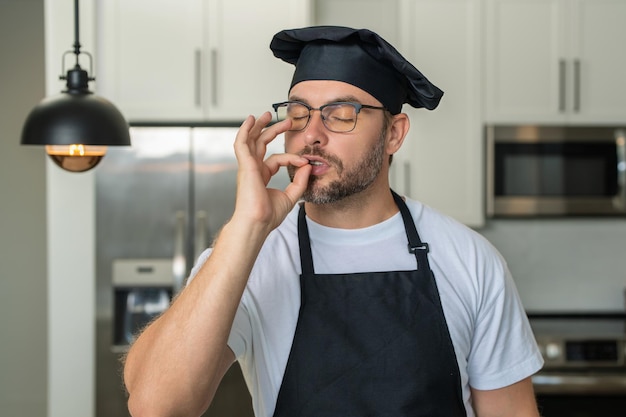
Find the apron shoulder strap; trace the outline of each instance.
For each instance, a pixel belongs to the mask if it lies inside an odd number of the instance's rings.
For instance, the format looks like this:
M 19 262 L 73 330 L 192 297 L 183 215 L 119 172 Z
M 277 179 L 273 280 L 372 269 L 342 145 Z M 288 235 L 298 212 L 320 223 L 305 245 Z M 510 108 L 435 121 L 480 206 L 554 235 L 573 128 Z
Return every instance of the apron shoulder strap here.
M 417 254 L 418 251 L 424 251 L 424 253 L 428 253 L 429 248 L 427 243 L 421 241 L 412 217 L 406 204 L 402 198 L 395 192 L 391 190 L 394 199 L 401 213 L 405 228 L 408 240 L 408 249 L 410 253 Z
M 298 217 L 298 233 L 299 247 L 302 271 L 302 274 L 314 274 L 314 270 L 312 254 L 310 244 L 308 228 L 306 221 L 306 215 L 304 205 L 302 202 L 300 205 Z

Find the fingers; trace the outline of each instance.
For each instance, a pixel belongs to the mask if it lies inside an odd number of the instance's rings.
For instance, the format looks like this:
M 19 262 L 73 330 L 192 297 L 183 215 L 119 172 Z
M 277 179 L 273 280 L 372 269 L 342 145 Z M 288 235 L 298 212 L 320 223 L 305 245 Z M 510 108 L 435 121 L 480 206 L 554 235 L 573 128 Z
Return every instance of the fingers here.
M 265 112 L 257 119 L 255 121 L 249 132 L 249 136 L 253 138 L 259 138 L 264 128 L 268 125 L 271 120 L 271 113 Z
M 273 154 L 264 161 L 264 163 L 267 167 L 269 171 L 272 176 L 277 173 L 281 166 L 285 166 L 292 165 L 298 167 L 302 167 L 306 165 L 309 165 L 309 161 L 305 158 L 294 154 Z
M 267 146 L 271 141 L 291 127 L 291 121 L 288 120 L 266 127 L 271 120 L 271 115 L 268 111 L 256 119 L 251 115 L 243 122 L 236 136 L 234 146 L 239 166 L 238 183 L 238 193 L 245 193 L 249 195 L 256 194 L 255 201 L 260 201 L 261 195 L 272 198 L 275 204 L 282 200 L 284 204 L 289 201 L 292 206 L 300 199 L 306 189 L 312 168 L 308 160 L 298 155 L 284 153 L 271 155 L 264 160 Z M 262 191 L 282 166 L 291 166 L 297 167 L 293 180 L 284 190 Z M 279 212 L 283 212 L 286 206 L 279 204 L 282 208 Z M 283 198 L 277 198 L 279 194 L 283 194 Z
M 248 116 L 244 121 L 240 127 L 236 135 L 234 143 L 234 148 L 237 159 L 241 161 L 244 156 L 251 156 L 250 148 L 248 145 L 249 132 L 255 123 L 255 120 L 253 116 Z
M 308 180 L 310 176 L 312 170 L 312 166 L 307 161 L 304 165 L 300 166 L 296 171 L 293 179 L 291 183 L 286 187 L 284 191 L 294 205 L 301 198 L 305 191 L 308 185 Z
M 273 154 L 264 162 L 268 170 L 269 177 L 266 179 L 266 183 L 269 182 L 269 178 L 277 173 L 281 166 L 286 166 L 291 165 L 297 167 L 294 177 L 291 183 L 285 188 L 284 192 L 288 197 L 292 204 L 295 204 L 300 198 L 308 186 L 308 181 L 312 168 L 307 159 L 293 154 Z
M 270 112 L 264 112 L 257 120 L 252 116 L 248 116 L 241 126 L 237 134 L 235 142 L 235 147 L 240 147 L 246 145 L 251 155 L 261 159 L 265 157 L 266 146 L 278 136 L 288 130 L 291 125 L 291 121 L 287 120 L 277 123 L 269 127 L 266 126 L 271 122 L 272 116 Z

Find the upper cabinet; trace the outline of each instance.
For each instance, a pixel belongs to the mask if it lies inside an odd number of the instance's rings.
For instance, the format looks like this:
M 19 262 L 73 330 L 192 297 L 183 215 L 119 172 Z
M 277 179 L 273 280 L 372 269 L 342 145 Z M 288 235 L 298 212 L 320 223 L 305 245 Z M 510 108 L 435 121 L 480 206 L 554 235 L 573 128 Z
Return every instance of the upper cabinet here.
M 485 73 L 486 103 L 486 120 L 491 123 L 561 123 L 581 124 L 626 122 L 626 84 L 623 80 L 623 69 L 626 64 L 626 49 L 622 46 L 626 40 L 623 23 L 626 18 L 626 2 L 622 0 L 486 0 L 486 69 Z
M 482 122 L 481 103 L 481 2 L 477 0 L 406 0 L 401 2 L 400 26 L 402 30 L 402 52 L 427 78 L 445 92 L 438 109 L 431 111 L 404 106 L 404 110 L 411 116 L 411 129 L 401 152 L 392 164 L 392 174 L 401 191 L 441 211 L 470 226 L 477 227 L 484 225 Z
M 210 78 L 203 98 L 207 104 L 208 116 L 212 119 L 242 119 L 251 114 L 258 116 L 263 112 L 272 110 L 271 104 L 287 99 L 294 67 L 274 57 L 269 47 L 272 36 L 280 30 L 306 26 L 309 25 L 309 2 L 304 0 L 210 0 L 205 37 L 208 41 L 208 49 L 203 62 L 208 66 L 208 70 L 203 73 Z
M 401 53 L 445 93 L 440 105 L 435 111 L 413 108 L 405 104 L 402 111 L 409 114 L 411 124 L 409 133 L 400 151 L 395 155 L 391 166 L 390 181 L 392 188 L 439 210 L 470 226 L 480 226 L 484 224 L 482 168 L 481 82 L 481 4 L 480 0 L 314 0 L 314 23 L 350 26 L 374 30 L 396 47 Z
M 411 130 L 401 150 L 394 158 L 390 180 L 394 189 L 421 201 L 471 226 L 481 226 L 484 221 L 483 207 L 482 90 L 482 0 L 121 0 L 100 0 L 99 9 L 98 92 L 113 101 L 131 121 L 241 120 L 251 113 L 257 115 L 271 108 L 271 103 L 286 100 L 293 67 L 273 57 L 268 45 L 272 36 L 281 29 L 316 24 L 330 24 L 372 29 L 389 41 L 433 82 L 446 92 L 440 105 L 434 112 L 403 106 L 411 118 Z
M 203 116 L 202 97 L 203 11 L 203 0 L 174 1 L 162 0 L 105 0 L 98 3 L 98 69 L 97 73 L 98 91 L 114 102 L 127 119 L 198 119 Z
M 259 115 L 271 109 L 271 103 L 285 99 L 294 67 L 273 57 L 269 47 L 272 36 L 282 29 L 305 26 L 309 23 L 309 0 L 183 0 L 107 0 L 98 2 L 98 28 L 99 42 L 98 91 L 115 103 L 129 120 L 189 121 L 198 120 L 242 120 L 249 114 Z

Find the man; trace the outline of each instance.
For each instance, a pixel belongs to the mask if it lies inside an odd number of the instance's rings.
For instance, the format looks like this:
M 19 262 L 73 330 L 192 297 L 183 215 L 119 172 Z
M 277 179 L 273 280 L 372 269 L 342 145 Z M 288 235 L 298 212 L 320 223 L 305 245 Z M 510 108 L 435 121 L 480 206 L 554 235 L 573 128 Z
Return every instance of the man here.
M 270 46 L 277 57 L 296 65 L 288 101 L 274 105 L 279 122 L 269 127 L 271 114 L 247 118 L 239 130 L 234 145 L 239 165 L 236 209 L 210 251 L 205 252 L 192 272 L 193 278 L 167 311 L 144 331 L 129 351 L 124 374 L 129 395 L 129 408 L 134 416 L 195 416 L 205 411 L 224 373 L 236 359 L 241 363 L 257 416 L 538 416 L 530 376 L 541 367 L 542 361 L 506 265 L 497 252 L 479 235 L 416 201 L 395 195 L 388 186 L 390 157 L 400 148 L 409 128 L 408 115 L 401 113 L 403 103 L 434 110 L 443 93 L 374 32 L 337 27 L 315 27 L 282 31 L 275 36 Z M 293 179 L 284 191 L 266 188 L 271 177 L 285 165 Z M 265 158 L 266 145 L 284 131 L 286 153 Z

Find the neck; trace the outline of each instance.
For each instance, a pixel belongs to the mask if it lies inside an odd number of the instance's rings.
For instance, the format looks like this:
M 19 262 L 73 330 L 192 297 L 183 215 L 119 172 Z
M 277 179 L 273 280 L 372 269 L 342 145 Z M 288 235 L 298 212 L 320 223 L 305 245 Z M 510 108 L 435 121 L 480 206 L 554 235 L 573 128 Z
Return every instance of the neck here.
M 305 203 L 306 212 L 308 217 L 314 221 L 325 226 L 346 229 L 354 229 L 368 227 L 379 223 L 390 218 L 398 212 L 398 208 L 393 198 L 388 184 L 377 187 L 373 186 L 357 194 L 345 198 L 334 203 L 324 204 Z

